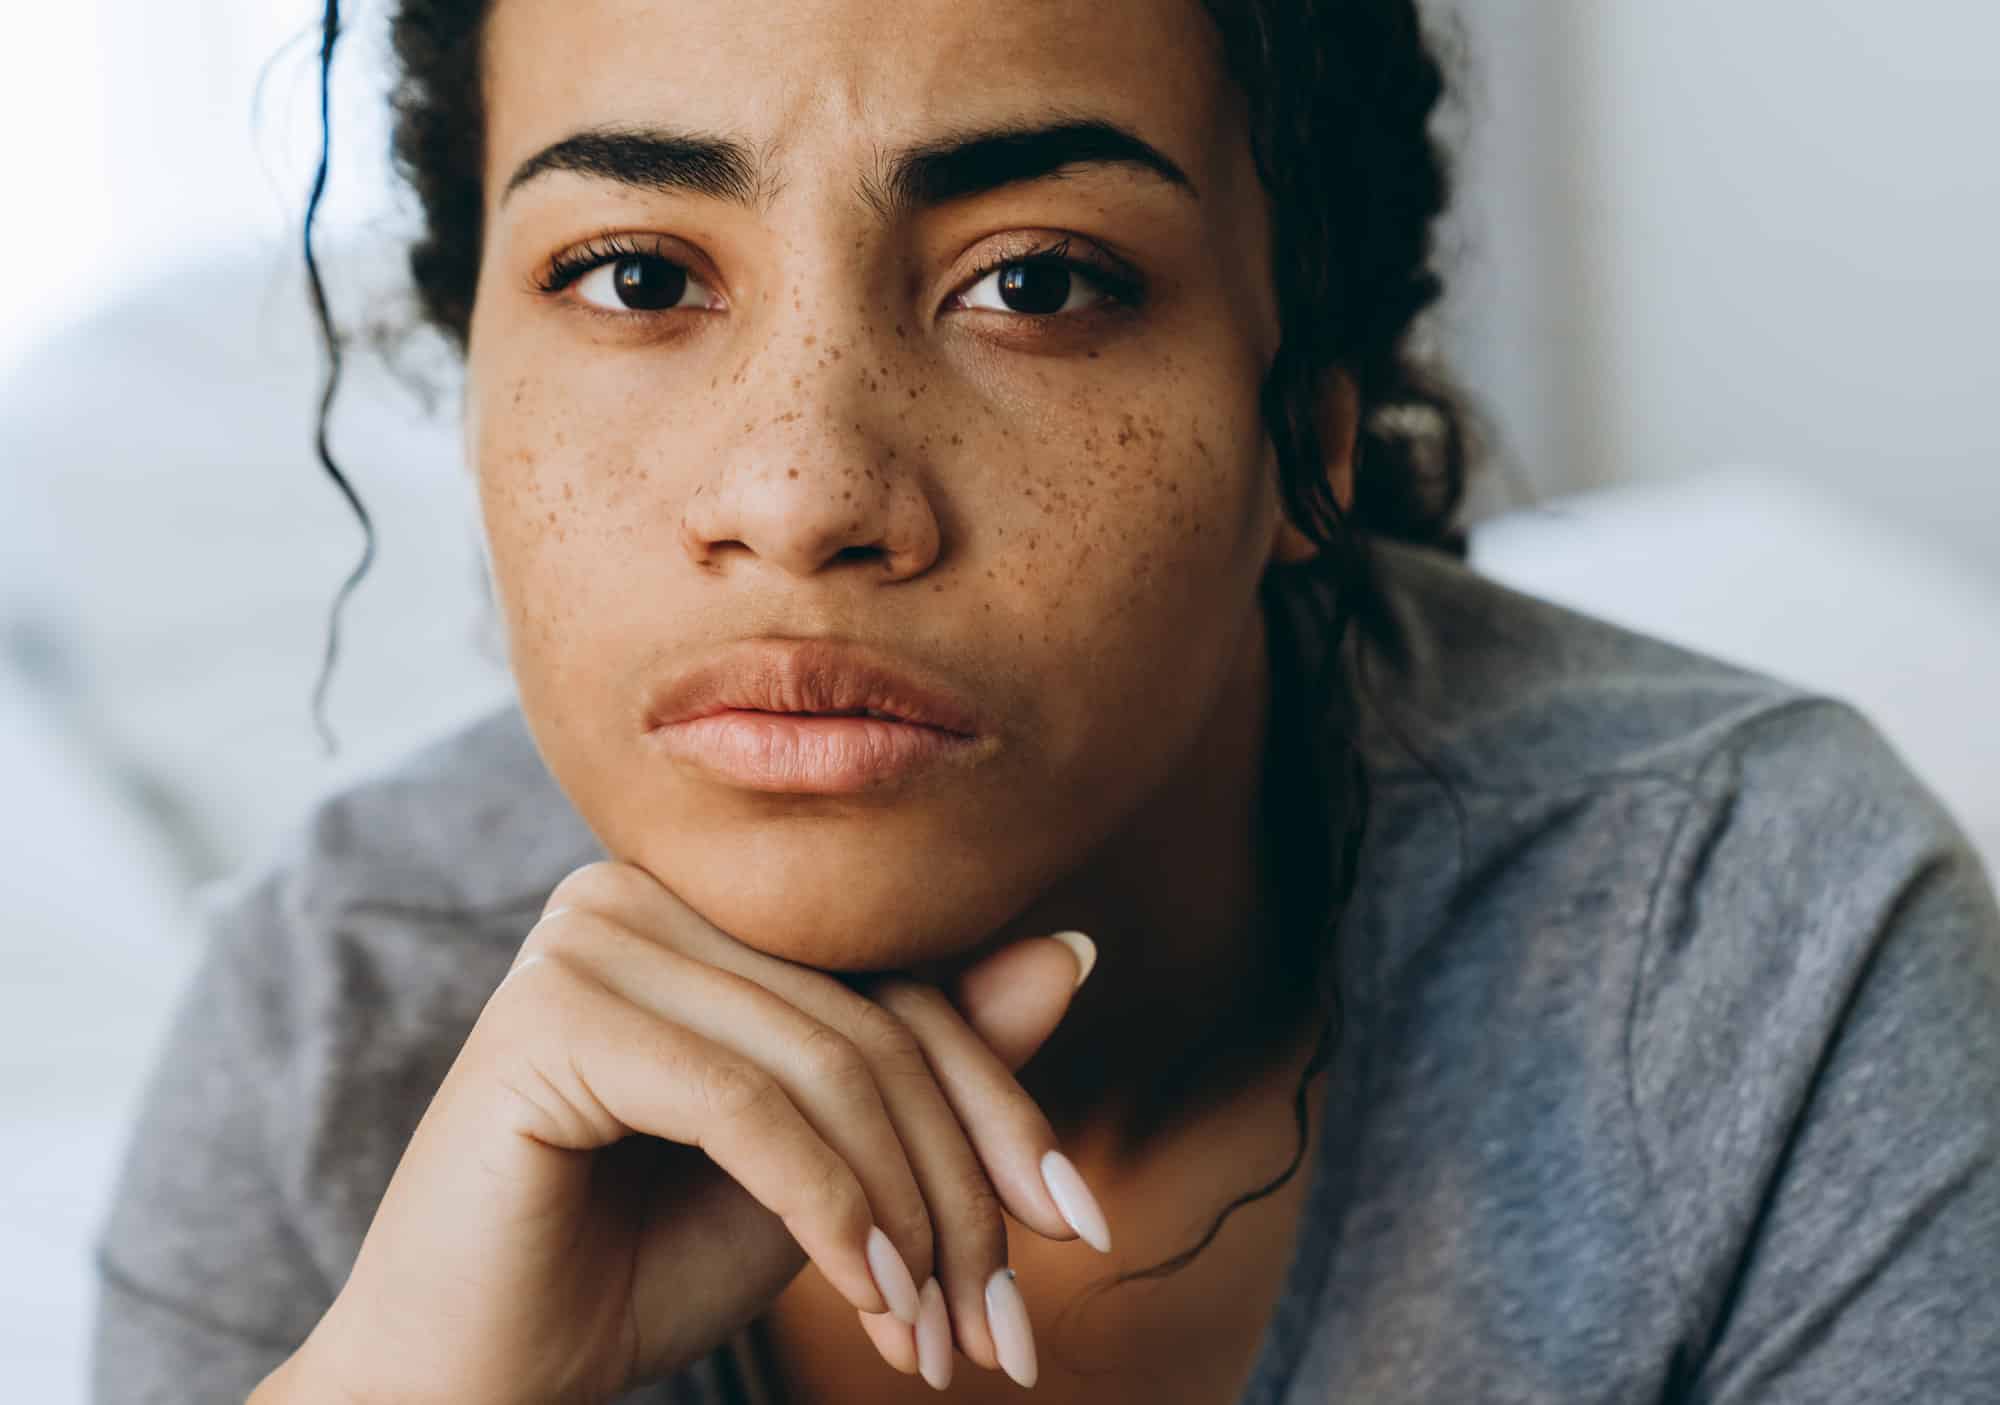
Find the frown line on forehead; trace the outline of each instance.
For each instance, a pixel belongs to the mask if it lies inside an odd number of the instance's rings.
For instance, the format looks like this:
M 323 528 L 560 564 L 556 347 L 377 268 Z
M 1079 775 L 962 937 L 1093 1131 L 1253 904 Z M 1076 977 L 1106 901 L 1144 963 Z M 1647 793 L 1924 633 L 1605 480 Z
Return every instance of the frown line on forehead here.
M 1178 163 L 1125 127 L 1100 117 L 1065 116 L 1050 120 L 1026 120 L 951 132 L 883 156 L 876 173 L 862 183 L 860 195 L 888 223 L 918 211 L 1018 183 L 1055 178 L 1079 167 L 1116 167 L 1146 173 L 1198 202 L 1199 192 Z M 692 194 L 751 208 L 773 178 L 749 145 L 733 139 L 668 128 L 619 126 L 587 129 L 561 139 L 521 162 L 509 181 L 501 203 L 539 176 L 565 171 L 651 191 Z

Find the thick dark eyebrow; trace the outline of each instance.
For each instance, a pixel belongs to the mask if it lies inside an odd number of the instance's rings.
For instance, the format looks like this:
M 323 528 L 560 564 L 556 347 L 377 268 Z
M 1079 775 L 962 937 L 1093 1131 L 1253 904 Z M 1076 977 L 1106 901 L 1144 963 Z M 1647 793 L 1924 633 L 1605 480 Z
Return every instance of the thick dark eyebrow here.
M 1027 122 L 953 133 L 882 157 L 875 174 L 863 182 L 860 193 L 886 223 L 920 210 L 1018 183 L 1057 177 L 1077 166 L 1117 166 L 1149 173 L 1198 201 L 1199 193 L 1185 172 L 1161 151 L 1121 125 L 1095 117 L 1040 123 Z M 652 191 L 690 193 L 751 207 L 767 200 L 775 188 L 770 173 L 748 146 L 728 138 L 660 128 L 601 128 L 579 132 L 554 143 L 521 163 L 511 178 L 502 199 L 544 173 L 567 171 Z

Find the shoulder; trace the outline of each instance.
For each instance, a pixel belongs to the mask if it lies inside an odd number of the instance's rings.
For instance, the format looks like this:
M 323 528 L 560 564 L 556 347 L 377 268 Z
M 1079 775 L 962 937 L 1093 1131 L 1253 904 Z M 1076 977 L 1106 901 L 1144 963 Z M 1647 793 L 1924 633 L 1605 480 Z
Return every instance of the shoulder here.
M 252 865 L 199 891 L 197 903 L 209 943 L 209 964 L 248 1010 L 262 1010 L 271 1045 L 289 1042 L 295 1063 L 308 1057 L 312 1040 L 352 1039 L 357 1026 L 397 1026 L 404 1007 L 484 1001 L 550 891 L 565 873 L 603 854 L 543 766 L 516 703 L 509 702 L 412 749 L 383 768 L 320 798 Z
M 401 1150 L 551 890 L 565 873 L 603 854 L 539 761 L 517 707 L 511 704 L 417 747 L 383 770 L 322 798 L 253 866 L 202 891 L 198 900 L 207 942 L 205 960 L 181 1013 L 190 1049 L 198 1042 L 252 1075 L 273 1121 L 267 1139 L 274 1177 L 322 1263 L 336 1271 L 350 1260 Z
M 1910 885 L 1940 867 L 1975 887 L 1987 881 L 1966 832 L 1875 723 L 1852 703 L 1517 592 L 1437 553 L 1378 543 L 1382 592 L 1391 618 L 1387 644 L 1369 646 L 1357 689 L 1357 725 L 1392 819 L 1445 849 L 1438 827 L 1456 828 L 1460 884 L 1489 880 L 1497 862 L 1561 888 L 1616 880 L 1619 931 L 1644 954 L 1636 975 L 1643 990 L 1702 979 L 1755 981 L 1780 960 L 1824 962 L 1839 942 L 1857 959 Z
M 1446 774 L 1458 788 L 1499 792 L 1588 786 L 1628 778 L 1689 782 L 1720 752 L 1756 728 L 1813 730 L 1831 725 L 1838 701 L 1768 674 L 1512 589 L 1441 553 L 1375 538 L 1370 549 L 1385 615 L 1379 634 L 1349 640 L 1348 661 L 1364 749 L 1383 778 Z
M 380 1006 L 418 997 L 411 987 L 418 971 L 435 966 L 437 980 L 478 984 L 496 943 L 511 952 L 550 889 L 571 869 L 602 855 L 592 837 L 542 765 L 517 704 L 510 702 L 411 749 L 381 769 L 318 798 L 252 865 L 200 889 L 196 900 L 210 946 L 210 959 L 270 1011 L 275 1029 L 303 1031 L 338 1015 L 337 1004 L 363 996 L 355 982 L 368 973 Z
M 285 838 L 265 872 L 289 885 L 302 907 L 319 914 L 357 905 L 471 912 L 527 906 L 539 900 L 565 871 L 602 854 L 589 831 L 546 770 L 516 702 L 510 701 L 414 748 L 384 768 L 318 800 Z

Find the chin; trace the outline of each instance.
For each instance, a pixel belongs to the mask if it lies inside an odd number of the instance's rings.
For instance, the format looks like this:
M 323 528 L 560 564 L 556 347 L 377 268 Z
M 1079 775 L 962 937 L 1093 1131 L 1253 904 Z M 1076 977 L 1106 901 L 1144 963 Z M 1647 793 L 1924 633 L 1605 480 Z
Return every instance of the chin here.
M 710 834 L 690 845 L 684 838 L 657 859 L 641 858 L 644 866 L 710 922 L 740 942 L 770 955 L 827 971 L 849 973 L 899 970 L 961 956 L 989 938 L 1022 904 L 990 885 L 999 865 L 984 864 L 985 890 L 972 892 L 949 881 L 937 862 L 895 862 L 876 845 L 857 853 L 822 844 L 791 845 L 767 835 L 753 845 L 734 845 Z M 898 855 L 922 854 L 924 849 L 898 846 Z

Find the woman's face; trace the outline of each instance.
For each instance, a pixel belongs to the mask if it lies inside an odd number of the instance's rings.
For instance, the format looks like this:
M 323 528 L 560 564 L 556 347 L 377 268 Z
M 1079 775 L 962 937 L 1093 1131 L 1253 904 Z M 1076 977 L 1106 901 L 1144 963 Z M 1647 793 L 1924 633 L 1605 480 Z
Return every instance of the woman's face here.
M 611 854 L 644 867 L 725 930 L 766 951 L 832 970 L 890 969 L 962 954 L 1134 831 L 1180 821 L 1160 811 L 1264 666 L 1255 587 L 1268 563 L 1310 550 L 1282 520 L 1256 393 L 1278 335 L 1268 262 L 1269 219 L 1240 106 L 1206 15 L 1194 0 L 906 0 L 890 8 L 871 0 L 497 0 L 486 37 L 487 235 L 469 342 L 467 436 L 523 711 L 550 771 Z M 813 794 L 750 787 L 663 748 L 647 710 L 662 680 L 745 639 L 856 642 L 971 699 L 982 735 L 945 764 L 860 790 Z M 991 147 L 896 178 L 909 153 L 1000 129 L 1061 123 L 1104 122 L 1155 150 L 1182 179 L 1102 139 L 1037 173 L 1031 143 Z M 669 134 L 741 146 L 689 164 Z M 1063 241 L 1076 268 L 1021 262 Z

